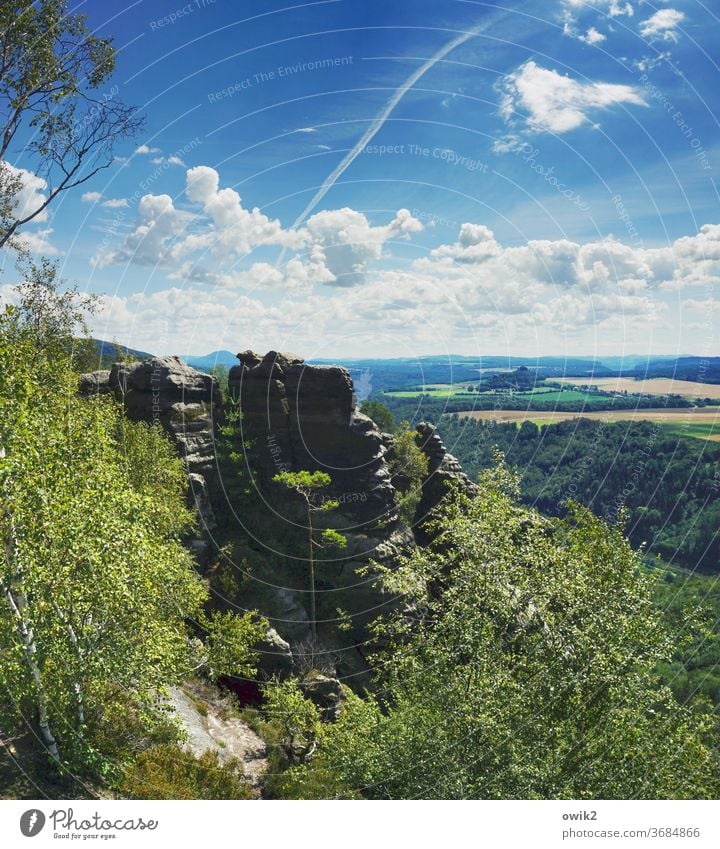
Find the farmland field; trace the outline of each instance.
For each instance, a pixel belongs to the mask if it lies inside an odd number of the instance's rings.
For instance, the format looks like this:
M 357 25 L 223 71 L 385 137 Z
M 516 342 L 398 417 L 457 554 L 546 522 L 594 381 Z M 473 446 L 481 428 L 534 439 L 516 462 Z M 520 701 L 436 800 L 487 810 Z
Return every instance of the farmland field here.
M 636 380 L 632 378 L 614 377 L 565 377 L 563 378 L 552 378 L 553 382 L 577 385 L 589 385 L 605 391 L 611 391 L 662 395 L 674 394 L 692 398 L 698 397 L 705 398 L 720 399 L 720 384 L 710 384 L 666 378 L 653 378 L 642 380 Z
M 706 407 L 704 408 L 659 408 L 637 409 L 583 413 L 558 411 L 537 412 L 517 410 L 492 410 L 460 412 L 457 416 L 498 423 L 532 421 L 540 426 L 570 419 L 579 418 L 610 422 L 629 421 L 650 421 L 659 423 L 674 434 L 692 436 L 720 442 L 720 407 Z
M 535 390 L 521 391 L 516 391 L 511 394 L 503 391 L 470 392 L 467 387 L 474 384 L 461 383 L 463 384 L 433 384 L 388 391 L 384 394 L 394 398 L 416 398 L 422 395 L 428 395 L 432 400 L 465 399 L 475 399 L 481 403 L 483 399 L 496 398 L 510 398 L 522 400 L 530 403 L 534 398 L 539 398 L 546 404 L 560 401 L 591 405 L 595 403 L 608 404 L 608 395 L 595 394 L 592 390 L 587 391 L 568 389 L 562 390 L 548 386 L 538 386 Z

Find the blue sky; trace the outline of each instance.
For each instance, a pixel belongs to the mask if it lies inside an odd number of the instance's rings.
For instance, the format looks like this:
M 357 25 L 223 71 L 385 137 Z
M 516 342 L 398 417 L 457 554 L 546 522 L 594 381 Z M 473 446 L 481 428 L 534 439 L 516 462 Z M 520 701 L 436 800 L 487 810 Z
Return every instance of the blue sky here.
M 616 0 L 478 3 L 334 0 L 314 3 L 141 0 L 132 4 L 106 0 L 81 4 L 98 34 L 113 35 L 120 53 L 115 82 L 117 94 L 147 116 L 143 135 L 117 151 L 118 160 L 26 232 L 32 245 L 57 255 L 65 277 L 104 297 L 94 332 L 155 353 L 201 353 L 220 348 L 290 349 L 308 356 L 403 356 L 451 352 L 467 354 L 718 354 L 720 259 L 718 69 L 713 60 L 720 24 L 708 5 L 687 0 L 652 3 Z M 13 165 L 30 169 L 20 151 Z

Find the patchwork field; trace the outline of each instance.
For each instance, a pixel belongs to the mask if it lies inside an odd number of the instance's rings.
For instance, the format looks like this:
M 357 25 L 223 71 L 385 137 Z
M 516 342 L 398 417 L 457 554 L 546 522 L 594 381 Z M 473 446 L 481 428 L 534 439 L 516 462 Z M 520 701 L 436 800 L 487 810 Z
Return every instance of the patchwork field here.
M 474 399 L 481 403 L 483 399 L 509 397 L 506 392 L 498 391 L 488 391 L 480 393 L 468 391 L 468 386 L 473 384 L 461 383 L 459 384 L 429 384 L 423 387 L 412 387 L 400 390 L 393 390 L 385 392 L 388 396 L 398 398 L 416 398 L 422 395 L 428 395 L 432 400 L 467 399 Z M 588 405 L 599 404 L 607 404 L 607 396 L 598 394 L 592 391 L 578 391 L 570 389 L 560 390 L 554 387 L 540 386 L 533 390 L 513 392 L 511 397 L 529 402 L 535 399 L 539 399 L 544 403 L 556 403 L 561 400 L 565 402 L 575 402 Z
M 563 378 L 552 378 L 553 382 L 577 385 L 589 385 L 605 391 L 611 391 L 647 394 L 653 394 L 662 396 L 673 394 L 693 398 L 705 398 L 720 399 L 720 384 L 710 384 L 666 378 L 653 378 L 642 380 L 636 380 L 632 378 L 612 377 L 589 378 L 577 377 L 567 377 Z
M 594 420 L 610 422 L 629 421 L 648 421 L 657 422 L 673 434 L 691 436 L 720 442 L 720 407 L 706 407 L 704 408 L 657 408 L 591 412 L 587 413 L 554 411 L 547 412 L 496 410 L 459 412 L 458 416 L 499 423 L 532 421 L 540 426 L 576 418 L 586 418 Z

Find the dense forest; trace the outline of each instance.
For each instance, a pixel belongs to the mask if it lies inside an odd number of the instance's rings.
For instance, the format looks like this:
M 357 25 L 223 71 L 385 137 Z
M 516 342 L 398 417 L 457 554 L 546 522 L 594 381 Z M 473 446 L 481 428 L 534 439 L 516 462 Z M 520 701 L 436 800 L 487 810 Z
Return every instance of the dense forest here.
M 668 396 L 661 398 L 657 396 L 619 395 L 590 395 L 582 402 L 570 392 L 549 393 L 545 399 L 542 394 L 534 394 L 530 397 L 519 395 L 495 395 L 491 393 L 479 392 L 441 399 L 435 398 L 430 394 L 420 392 L 414 397 L 396 397 L 383 393 L 376 393 L 371 397 L 389 408 L 396 419 L 417 422 L 424 420 L 438 422 L 444 415 L 475 410 L 501 410 L 549 412 L 588 412 L 643 409 L 656 409 L 664 407 L 679 408 L 689 408 L 693 405 L 688 398 L 677 396 Z
M 703 440 L 673 436 L 652 422 L 630 422 L 608 423 L 577 419 L 539 427 L 532 422 L 501 424 L 485 423 L 452 415 L 440 420 L 439 429 L 448 447 L 471 476 L 493 464 L 494 450 L 502 450 L 507 463 L 520 471 L 523 501 L 548 515 L 564 515 L 568 501 L 578 501 L 612 523 L 621 518 L 628 536 L 635 547 L 643 546 L 647 555 L 659 555 L 670 564 L 707 573 L 720 572 L 720 446 Z

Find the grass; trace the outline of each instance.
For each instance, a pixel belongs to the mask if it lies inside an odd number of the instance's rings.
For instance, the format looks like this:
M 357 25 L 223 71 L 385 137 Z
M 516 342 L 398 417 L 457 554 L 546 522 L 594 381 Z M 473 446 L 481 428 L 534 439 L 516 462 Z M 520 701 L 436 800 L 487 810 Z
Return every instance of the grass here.
M 629 393 L 653 394 L 660 396 L 671 394 L 676 394 L 692 398 L 698 397 L 720 399 L 720 384 L 710 384 L 666 378 L 651 378 L 643 380 L 636 380 L 632 378 L 606 377 L 567 377 L 563 378 L 553 378 L 554 382 L 577 385 L 590 385 L 610 391 L 621 391 L 625 390 Z
M 662 429 L 669 435 L 678 436 L 684 436 L 714 441 L 720 441 L 720 421 L 713 422 L 686 424 L 661 424 Z
M 506 392 L 492 391 L 479 393 L 466 391 L 469 384 L 430 384 L 426 386 L 385 392 L 388 396 L 399 398 L 418 398 L 422 395 L 426 395 L 435 400 L 444 400 L 461 398 L 470 400 L 475 399 L 479 401 L 483 399 L 512 397 L 531 403 L 534 398 L 540 397 L 543 403 L 556 403 L 560 401 L 589 405 L 608 403 L 608 396 L 595 393 L 575 390 L 560 390 L 550 387 L 539 387 L 535 390 L 515 392 L 509 397 Z
M 720 407 L 707 407 L 703 408 L 669 408 L 625 410 L 593 412 L 551 411 L 534 413 L 530 410 L 479 410 L 458 413 L 459 416 L 500 423 L 514 422 L 518 425 L 525 421 L 530 421 L 541 427 L 546 425 L 576 418 L 586 418 L 610 422 L 629 421 L 651 421 L 657 423 L 667 434 L 697 438 L 714 441 L 720 441 Z

